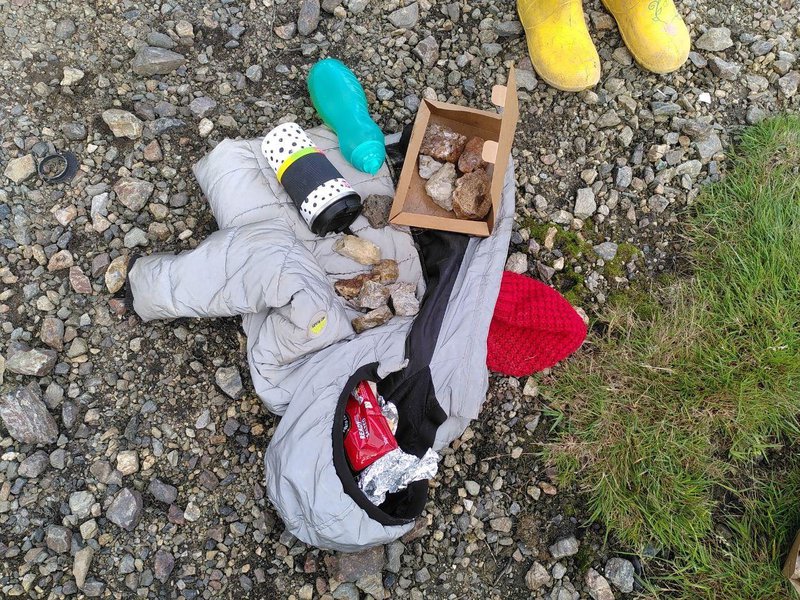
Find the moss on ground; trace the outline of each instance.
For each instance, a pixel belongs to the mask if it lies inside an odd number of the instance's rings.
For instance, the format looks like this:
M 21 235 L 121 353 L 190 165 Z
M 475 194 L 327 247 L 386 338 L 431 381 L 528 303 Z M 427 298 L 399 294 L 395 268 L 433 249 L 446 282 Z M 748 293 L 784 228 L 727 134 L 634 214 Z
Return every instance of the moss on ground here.
M 639 254 L 638 248 L 632 244 L 628 243 L 622 243 L 618 245 L 617 253 L 613 260 L 606 262 L 603 273 L 607 280 L 611 280 L 616 277 L 625 277 L 625 266 L 635 257 Z

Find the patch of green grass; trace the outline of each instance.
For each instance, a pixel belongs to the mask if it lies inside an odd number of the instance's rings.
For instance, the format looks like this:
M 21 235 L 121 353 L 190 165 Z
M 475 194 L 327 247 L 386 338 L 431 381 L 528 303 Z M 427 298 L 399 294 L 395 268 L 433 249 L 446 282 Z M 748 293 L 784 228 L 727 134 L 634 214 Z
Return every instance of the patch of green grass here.
M 639 252 L 638 248 L 632 244 L 628 243 L 623 243 L 618 245 L 617 253 L 613 259 L 605 264 L 604 271 L 604 276 L 609 280 L 615 277 L 623 277 L 625 274 L 625 267 L 634 257 L 638 256 Z
M 571 230 L 566 230 L 559 226 L 549 223 L 538 222 L 535 218 L 531 217 L 524 221 L 523 227 L 528 229 L 531 237 L 543 246 L 548 231 L 551 227 L 555 227 L 557 231 L 555 235 L 553 248 L 560 250 L 567 257 L 576 257 L 591 251 L 592 246 L 590 242 L 586 240 L 582 233 Z
M 800 420 L 800 118 L 784 116 L 745 131 L 726 178 L 702 192 L 686 234 L 691 243 L 694 277 L 655 290 L 655 298 L 613 296 L 605 321 L 605 336 L 590 338 L 582 353 L 556 374 L 551 409 L 565 414 L 559 441 L 546 449 L 565 479 L 576 478 L 588 494 L 592 517 L 604 523 L 619 540 L 639 550 L 649 543 L 666 551 L 656 571 L 667 574 L 653 582 L 669 597 L 687 600 L 750 600 L 790 598 L 789 586 L 780 577 L 780 564 L 791 536 L 800 523 Z M 721 525 L 728 529 L 727 537 L 719 535 Z

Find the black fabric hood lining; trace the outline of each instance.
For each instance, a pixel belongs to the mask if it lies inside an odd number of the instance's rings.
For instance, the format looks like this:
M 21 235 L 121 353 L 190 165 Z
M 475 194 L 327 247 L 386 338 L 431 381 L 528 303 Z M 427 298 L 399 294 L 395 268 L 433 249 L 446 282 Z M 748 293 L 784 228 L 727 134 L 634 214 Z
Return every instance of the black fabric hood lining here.
M 425 280 L 427 285 L 419 313 L 415 319 L 406 341 L 407 367 L 380 380 L 377 375 L 377 362 L 362 366 L 349 378 L 339 397 L 333 422 L 333 459 L 336 470 L 346 493 L 373 519 L 385 526 L 406 524 L 421 514 L 427 501 L 428 480 L 415 481 L 405 489 L 389 495 L 379 507 L 369 501 L 359 487 L 347 460 L 344 448 L 343 421 L 348 397 L 359 381 L 366 379 L 377 382 L 379 392 L 386 400 L 397 405 L 399 418 L 396 439 L 402 451 L 421 457 L 432 447 L 439 426 L 448 418 L 437 400 L 429 366 L 434 352 L 447 306 L 470 238 L 466 235 L 430 230 L 414 230 L 413 235 L 419 250 Z

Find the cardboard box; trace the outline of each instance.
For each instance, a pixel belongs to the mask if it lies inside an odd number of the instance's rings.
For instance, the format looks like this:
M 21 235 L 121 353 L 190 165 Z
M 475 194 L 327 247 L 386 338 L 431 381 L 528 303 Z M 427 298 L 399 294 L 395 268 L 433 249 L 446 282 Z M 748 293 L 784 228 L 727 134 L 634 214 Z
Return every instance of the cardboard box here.
M 798 532 L 784 564 L 782 572 L 789 581 L 797 593 L 800 594 L 800 532 Z
M 504 180 L 519 114 L 515 73 L 513 66 L 509 72 L 507 86 L 495 85 L 492 90 L 492 103 L 502 109 L 502 114 L 430 100 L 423 100 L 416 116 L 409 144 L 390 215 L 390 220 L 392 224 L 459 232 L 484 237 L 491 235 L 500 203 Z M 438 206 L 425 192 L 425 180 L 420 177 L 418 171 L 419 150 L 427 127 L 430 123 L 438 123 L 468 137 L 479 136 L 486 140 L 482 153 L 483 159 L 489 164 L 487 171 L 491 180 L 492 208 L 485 219 L 472 221 L 455 218 L 453 213 Z

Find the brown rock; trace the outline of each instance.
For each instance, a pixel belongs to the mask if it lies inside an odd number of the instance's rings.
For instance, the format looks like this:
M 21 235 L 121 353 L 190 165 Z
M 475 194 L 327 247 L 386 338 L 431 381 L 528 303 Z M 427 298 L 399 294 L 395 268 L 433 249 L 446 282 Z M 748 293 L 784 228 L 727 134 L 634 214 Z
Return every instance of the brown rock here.
M 120 290 L 123 286 L 127 278 L 127 269 L 129 257 L 126 255 L 122 255 L 112 260 L 105 272 L 104 278 L 108 291 L 113 294 Z
M 427 127 L 420 150 L 420 154 L 430 156 L 436 159 L 456 164 L 462 152 L 467 141 L 466 136 L 460 134 L 449 128 L 436 124 L 432 124 Z
M 155 187 L 153 183 L 132 177 L 123 177 L 114 186 L 114 190 L 120 203 L 132 211 L 137 212 L 143 208 L 153 192 Z
M 149 162 L 157 162 L 163 160 L 163 154 L 159 144 L 157 140 L 153 140 L 144 148 L 143 153 L 145 159 Z
M 87 295 L 93 292 L 90 280 L 83 272 L 81 268 L 77 266 L 70 267 L 69 276 L 70 284 L 76 293 Z
M 399 276 L 398 263 L 392 259 L 385 259 L 378 262 L 373 268 L 370 273 L 362 274 L 350 279 L 341 280 L 334 282 L 334 288 L 339 295 L 349 300 L 356 298 L 360 293 L 366 281 L 373 281 L 385 285 L 394 284 Z
M 71 253 L 67 250 L 61 250 L 54 254 L 49 260 L 47 268 L 49 272 L 52 272 L 72 267 L 74 263 Z
M 365 282 L 369 278 L 369 274 L 361 274 L 354 278 L 336 281 L 334 284 L 335 291 L 341 296 L 349 300 L 358 296 Z
M 385 305 L 373 310 L 366 314 L 353 320 L 352 325 L 356 333 L 360 333 L 367 330 L 381 325 L 389 321 L 393 315 L 390 309 Z
M 398 265 L 396 261 L 392 259 L 386 259 L 382 260 L 374 266 L 370 275 L 370 278 L 382 284 L 387 285 L 391 284 L 397 281 L 399 274 Z
M 484 169 L 478 169 L 464 175 L 456 180 L 455 189 L 453 195 L 453 210 L 458 218 L 474 220 L 483 219 L 488 213 L 491 207 L 490 182 L 488 175 Z
M 462 153 L 458 161 L 458 169 L 463 173 L 468 173 L 480 168 L 485 168 L 487 164 L 482 158 L 482 151 L 485 140 L 477 136 L 469 139 L 466 144 Z
M 381 574 L 386 560 L 383 546 L 376 546 L 361 552 L 353 553 L 338 553 L 326 556 L 325 561 L 330 577 L 341 582 L 354 582 L 363 577 L 373 574 Z
M 374 194 L 367 197 L 363 202 L 363 209 L 362 213 L 367 219 L 371 227 L 376 229 L 385 227 L 388 223 L 391 208 L 393 201 L 393 197 L 386 195 L 376 195 Z
M 63 349 L 63 339 L 65 328 L 64 322 L 57 318 L 53 317 L 47 317 L 43 320 L 40 334 L 40 338 L 43 343 L 52 348 L 59 351 Z
M 358 306 L 362 308 L 372 309 L 376 309 L 382 306 L 386 305 L 391 291 L 386 287 L 375 281 L 371 280 L 366 280 L 359 294 L 357 301 Z
M 91 271 L 93 277 L 98 277 L 104 274 L 110 262 L 110 259 L 107 253 L 101 253 L 93 258 Z

